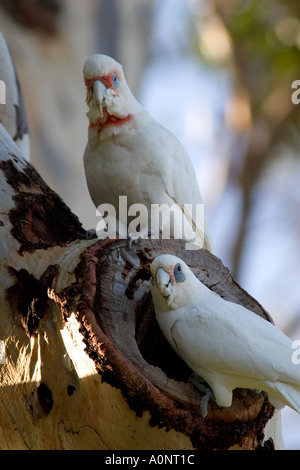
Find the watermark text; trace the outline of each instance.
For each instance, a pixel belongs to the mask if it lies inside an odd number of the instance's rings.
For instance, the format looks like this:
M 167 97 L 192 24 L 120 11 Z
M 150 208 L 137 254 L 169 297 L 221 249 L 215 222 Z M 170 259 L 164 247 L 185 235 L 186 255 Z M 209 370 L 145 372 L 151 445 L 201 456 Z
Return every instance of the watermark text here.
M 300 80 L 295 80 L 292 82 L 292 86 L 291 87 L 296 90 L 292 93 L 291 98 L 293 104 L 298 105 L 300 102 Z
M 136 203 L 128 206 L 127 196 L 119 196 L 118 207 L 116 208 L 111 204 L 106 203 L 98 206 L 96 214 L 100 219 L 96 227 L 96 232 L 99 239 L 109 238 L 113 239 L 117 237 L 123 239 L 135 237 L 134 238 L 168 239 L 172 238 L 186 241 L 186 249 L 202 248 L 204 243 L 204 227 L 205 223 L 204 210 L 204 204 L 151 204 L 150 208 L 144 204 Z
M 300 340 L 294 340 L 291 347 L 296 350 L 292 353 L 292 360 L 293 364 L 297 365 L 300 364 Z

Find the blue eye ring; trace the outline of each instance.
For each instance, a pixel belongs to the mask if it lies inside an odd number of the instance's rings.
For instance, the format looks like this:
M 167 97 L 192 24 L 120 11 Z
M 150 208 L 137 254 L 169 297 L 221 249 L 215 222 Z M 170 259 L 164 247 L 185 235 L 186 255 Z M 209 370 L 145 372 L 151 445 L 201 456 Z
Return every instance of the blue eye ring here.
M 112 77 L 112 83 L 115 88 L 118 88 L 119 86 L 119 78 L 117 74 L 115 73 L 117 72 L 113 72 Z
M 180 264 L 181 263 L 177 263 L 174 267 L 173 273 L 175 278 L 176 282 L 180 283 L 184 282 L 186 277 L 183 271 L 182 272 L 182 268 Z

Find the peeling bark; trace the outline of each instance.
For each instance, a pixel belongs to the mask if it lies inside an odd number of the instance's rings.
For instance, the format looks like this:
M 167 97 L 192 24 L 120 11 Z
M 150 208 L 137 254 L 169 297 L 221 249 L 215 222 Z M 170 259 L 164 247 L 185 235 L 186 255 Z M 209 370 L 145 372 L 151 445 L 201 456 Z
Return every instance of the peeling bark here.
M 85 232 L 82 228 L 78 220 L 71 212 L 56 193 L 51 190 L 37 173 L 32 166 L 28 164 L 23 167 L 21 171 L 11 160 L 0 161 L 0 169 L 5 177 L 10 187 L 14 189 L 15 193 L 13 200 L 15 204 L 9 212 L 9 216 L 12 226 L 12 234 L 16 240 L 20 242 L 19 252 L 32 251 L 57 245 L 64 244 L 77 238 L 85 239 Z M 13 159 L 17 158 L 13 153 L 10 155 Z

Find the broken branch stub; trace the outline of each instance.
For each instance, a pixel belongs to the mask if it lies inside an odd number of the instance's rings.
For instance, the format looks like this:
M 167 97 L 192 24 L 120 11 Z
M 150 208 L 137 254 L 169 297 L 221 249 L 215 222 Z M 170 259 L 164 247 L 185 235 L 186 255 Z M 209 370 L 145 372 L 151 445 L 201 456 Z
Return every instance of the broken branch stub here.
M 14 64 L 4 37 L 0 31 L 0 80 L 4 87 L 3 89 L 4 93 L 0 93 L 0 123 L 3 125 L 7 132 L 21 149 L 25 158 L 29 161 L 29 131 L 25 107 L 22 93 L 19 81 Z

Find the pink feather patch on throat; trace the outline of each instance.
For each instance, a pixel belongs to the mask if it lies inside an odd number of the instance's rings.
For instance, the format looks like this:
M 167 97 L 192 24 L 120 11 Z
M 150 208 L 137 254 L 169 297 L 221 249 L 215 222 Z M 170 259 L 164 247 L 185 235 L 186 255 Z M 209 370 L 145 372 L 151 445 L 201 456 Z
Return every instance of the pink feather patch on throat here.
M 169 271 L 170 278 L 172 285 L 174 282 L 175 281 L 173 271 L 174 273 L 174 267 L 175 266 L 171 265 Z
M 105 120 L 95 123 L 90 122 L 89 127 L 89 129 L 92 129 L 97 128 L 98 132 L 98 136 L 106 127 L 111 126 L 120 127 L 124 125 L 129 124 L 132 118 L 132 115 L 130 114 L 124 118 L 119 118 L 115 116 L 107 114 Z
M 105 108 L 104 110 L 104 118 L 95 123 L 90 122 L 89 129 L 97 129 L 99 136 L 102 131 L 109 126 L 118 127 L 129 124 L 133 116 L 130 114 L 123 118 L 120 118 L 116 116 L 109 114 Z M 94 76 L 90 78 L 85 78 L 85 84 L 88 91 L 92 91 L 94 82 L 97 80 L 101 81 L 107 88 L 115 88 L 113 84 L 113 73 L 115 72 L 110 72 L 109 74 L 101 76 Z

